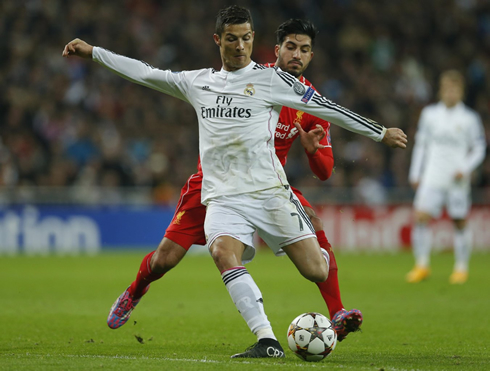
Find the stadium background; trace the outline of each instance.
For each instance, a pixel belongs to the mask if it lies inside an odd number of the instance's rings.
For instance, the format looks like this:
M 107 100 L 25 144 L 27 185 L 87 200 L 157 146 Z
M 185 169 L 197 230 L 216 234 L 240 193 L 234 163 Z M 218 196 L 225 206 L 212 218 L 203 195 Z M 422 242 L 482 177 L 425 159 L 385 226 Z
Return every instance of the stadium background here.
M 0 4 L 0 177 L 0 253 L 98 251 L 99 247 L 156 246 L 170 220 L 181 186 L 196 169 L 198 141 L 195 113 L 186 103 L 125 81 L 93 63 L 60 57 L 63 46 L 76 36 L 124 55 L 144 60 L 157 67 L 178 70 L 221 66 L 218 51 L 212 40 L 216 11 L 230 3 L 210 0 L 204 7 L 199 1 L 119 1 L 115 2 L 27 0 L 19 2 L 8 0 Z M 421 107 L 435 100 L 439 72 L 450 67 L 460 69 L 467 77 L 466 103 L 482 115 L 488 143 L 490 136 L 489 120 L 490 88 L 490 2 L 483 0 L 425 0 L 399 1 L 381 0 L 279 1 L 240 1 L 251 10 L 255 24 L 256 36 L 253 59 L 258 62 L 274 61 L 275 28 L 283 21 L 295 17 L 307 17 L 316 24 L 320 32 L 314 49 L 315 55 L 306 75 L 324 95 L 336 102 L 388 126 L 401 127 L 411 140 L 408 150 L 392 150 L 333 126 L 331 133 L 336 164 L 334 176 L 322 183 L 313 177 L 300 146 L 296 145 L 289 156 L 286 170 L 291 183 L 301 189 L 314 204 L 325 221 L 327 233 L 338 248 L 396 250 L 409 247 L 411 202 L 413 195 L 407 180 L 413 138 Z M 474 176 L 474 210 L 471 221 L 478 250 L 490 249 L 490 233 L 486 230 L 490 220 L 490 159 L 489 155 Z M 437 246 L 442 248 L 451 244 L 451 228 L 446 218 L 436 224 Z

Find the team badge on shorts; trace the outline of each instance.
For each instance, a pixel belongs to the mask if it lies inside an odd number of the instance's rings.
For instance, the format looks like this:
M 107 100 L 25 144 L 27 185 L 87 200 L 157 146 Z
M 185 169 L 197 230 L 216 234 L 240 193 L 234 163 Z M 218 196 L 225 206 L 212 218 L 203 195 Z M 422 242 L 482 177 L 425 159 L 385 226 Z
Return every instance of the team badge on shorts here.
M 296 94 L 301 95 L 305 94 L 306 90 L 304 86 L 304 85 L 299 82 L 295 82 L 293 86 L 293 89 Z
M 253 96 L 255 93 L 254 85 L 250 83 L 248 83 L 244 91 L 244 94 L 249 96 Z
M 179 225 L 181 224 L 181 220 L 184 214 L 185 214 L 185 209 L 184 211 L 178 212 L 174 219 L 173 224 Z

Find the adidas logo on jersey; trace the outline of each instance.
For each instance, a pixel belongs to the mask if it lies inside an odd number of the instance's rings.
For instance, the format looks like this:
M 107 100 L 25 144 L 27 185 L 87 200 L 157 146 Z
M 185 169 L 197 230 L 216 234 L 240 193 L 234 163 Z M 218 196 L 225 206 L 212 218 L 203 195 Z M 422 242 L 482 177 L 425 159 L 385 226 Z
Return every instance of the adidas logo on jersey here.
M 203 85 L 202 90 L 209 91 L 210 91 L 210 87 L 208 86 L 204 86 Z

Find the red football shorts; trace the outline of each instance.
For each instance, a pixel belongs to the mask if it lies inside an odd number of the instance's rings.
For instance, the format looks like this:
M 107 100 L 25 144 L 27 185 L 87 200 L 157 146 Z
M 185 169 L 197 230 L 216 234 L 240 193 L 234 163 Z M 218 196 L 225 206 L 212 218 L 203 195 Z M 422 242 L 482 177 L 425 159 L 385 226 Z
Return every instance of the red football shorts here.
M 192 175 L 188 180 L 182 189 L 179 201 L 176 208 L 174 216 L 170 224 L 165 233 L 165 237 L 180 245 L 187 250 L 194 244 L 201 245 L 205 245 L 206 241 L 204 231 L 204 222 L 206 211 L 206 207 L 201 204 L 201 200 L 202 174 L 198 173 Z

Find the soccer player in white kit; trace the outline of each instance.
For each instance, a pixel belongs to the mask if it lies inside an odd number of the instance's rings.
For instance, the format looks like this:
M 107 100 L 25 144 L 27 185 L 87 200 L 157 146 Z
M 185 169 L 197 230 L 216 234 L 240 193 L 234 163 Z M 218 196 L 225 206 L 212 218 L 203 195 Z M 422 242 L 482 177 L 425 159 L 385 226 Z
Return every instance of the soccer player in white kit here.
M 479 115 L 465 105 L 462 101 L 464 93 L 464 76 L 456 70 L 449 70 L 442 73 L 440 79 L 440 102 L 427 106 L 422 110 L 415 139 L 409 176 L 409 181 L 416 191 L 414 202 L 415 216 L 415 223 L 412 234 L 412 243 L 416 266 L 406 275 L 407 282 L 416 283 L 427 278 L 430 274 L 431 233 L 428 224 L 432 219 L 440 216 L 444 205 L 455 226 L 454 243 L 454 252 L 455 258 L 454 269 L 449 279 L 452 284 L 465 283 L 468 277 L 468 267 L 471 249 L 471 235 L 466 222 L 471 203 L 470 193 L 471 189 L 471 173 L 484 160 L 486 145 L 484 131 Z
M 191 71 L 176 72 L 159 70 L 143 62 L 118 55 L 98 47 L 94 47 L 77 38 L 65 46 L 63 56 L 78 56 L 91 59 L 129 80 L 173 96 L 190 103 L 196 111 L 199 123 L 200 155 L 203 173 L 202 190 L 202 203 L 206 205 L 205 232 L 211 255 L 237 308 L 258 341 L 254 346 L 234 356 L 255 358 L 284 357 L 283 349 L 277 340 L 265 313 L 260 291 L 243 264 L 254 257 L 253 234 L 255 230 L 275 253 L 285 252 L 305 278 L 317 282 L 325 281 L 328 274 L 328 254 L 321 252 L 310 220 L 296 197 L 291 191 L 281 164 L 275 154 L 273 141 L 280 110 L 283 105 L 306 112 L 395 148 L 406 148 L 407 136 L 398 128 L 387 129 L 374 121 L 362 117 L 326 99 L 291 75 L 275 68 L 267 68 L 251 61 L 254 34 L 252 18 L 248 10 L 238 6 L 232 6 L 220 11 L 217 18 L 214 40 L 220 51 L 223 67 L 218 71 L 211 68 Z M 318 142 L 323 135 L 320 129 L 314 145 L 323 148 Z

